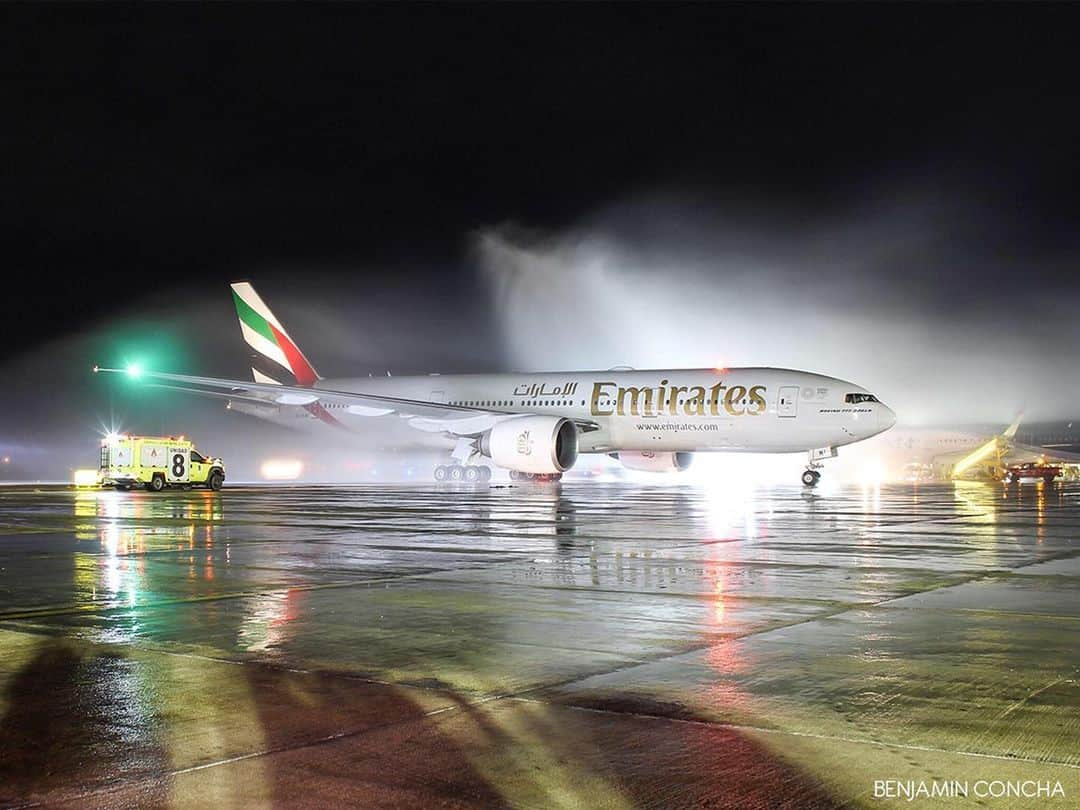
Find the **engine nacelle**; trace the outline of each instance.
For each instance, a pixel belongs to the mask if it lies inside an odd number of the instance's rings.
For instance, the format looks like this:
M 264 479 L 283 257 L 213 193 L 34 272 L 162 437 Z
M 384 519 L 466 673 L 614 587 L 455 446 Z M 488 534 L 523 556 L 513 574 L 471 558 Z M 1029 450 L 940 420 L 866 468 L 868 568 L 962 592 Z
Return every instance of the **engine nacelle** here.
M 693 453 L 685 452 L 620 451 L 615 455 L 625 468 L 635 470 L 653 472 L 681 472 L 689 468 L 693 459 Z
M 573 422 L 565 418 L 550 416 L 521 416 L 500 421 L 482 438 L 480 451 L 501 468 L 535 474 L 552 474 L 564 472 L 576 462 L 578 454 L 578 443 L 577 430 Z

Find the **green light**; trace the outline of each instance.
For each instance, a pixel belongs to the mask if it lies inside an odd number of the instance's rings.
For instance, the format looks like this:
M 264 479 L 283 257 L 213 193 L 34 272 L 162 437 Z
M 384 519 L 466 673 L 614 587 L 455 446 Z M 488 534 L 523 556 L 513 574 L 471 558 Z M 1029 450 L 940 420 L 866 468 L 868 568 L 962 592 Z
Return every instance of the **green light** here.
M 126 366 L 126 372 L 128 376 L 134 378 L 138 378 L 142 373 L 142 368 L 140 364 L 136 363 L 131 363 Z

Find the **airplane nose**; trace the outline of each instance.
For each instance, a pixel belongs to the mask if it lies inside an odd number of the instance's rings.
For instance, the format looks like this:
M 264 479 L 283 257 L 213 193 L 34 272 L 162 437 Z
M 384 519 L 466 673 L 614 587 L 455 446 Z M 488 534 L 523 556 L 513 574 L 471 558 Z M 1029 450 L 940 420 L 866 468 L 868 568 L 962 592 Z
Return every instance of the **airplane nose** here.
M 895 412 L 890 408 L 882 403 L 879 403 L 877 418 L 879 431 L 884 431 L 894 426 L 897 420 Z

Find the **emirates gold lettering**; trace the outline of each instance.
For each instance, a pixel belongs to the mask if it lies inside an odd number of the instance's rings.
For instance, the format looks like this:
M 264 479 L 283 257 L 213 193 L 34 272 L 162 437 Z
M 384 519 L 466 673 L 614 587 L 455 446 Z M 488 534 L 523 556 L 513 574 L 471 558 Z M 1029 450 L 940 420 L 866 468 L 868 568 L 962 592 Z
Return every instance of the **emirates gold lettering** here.
M 709 388 L 709 405 L 711 416 L 719 416 L 720 394 L 727 387 L 720 383 L 719 383 Z
M 749 392 L 750 404 L 756 409 L 747 411 L 752 415 L 759 415 L 767 411 L 767 402 L 762 393 L 766 390 L 765 386 L 757 385 L 750 388 Z
M 613 381 L 593 382 L 590 406 L 591 415 L 599 416 L 657 417 L 663 415 L 695 417 L 744 416 L 758 416 L 766 413 L 768 409 L 766 396 L 767 386 L 761 385 L 752 386 L 715 384 L 707 388 L 703 386 L 671 386 L 666 378 L 655 387 L 641 386 L 621 386 Z M 563 389 L 567 393 L 575 391 L 575 385 Z
M 616 387 L 616 383 L 612 382 L 596 382 L 593 386 L 593 391 L 591 399 L 591 414 L 597 416 L 609 416 L 613 415 L 614 411 L 608 407 L 601 407 L 600 403 L 601 397 L 605 397 L 605 402 L 610 402 L 613 396 L 605 394 L 605 387 Z
M 619 416 L 627 416 L 626 407 L 629 401 L 630 416 L 653 416 L 653 389 L 647 388 L 628 387 L 618 389 L 617 409 Z
M 680 394 L 689 390 L 685 387 L 672 387 L 670 394 L 670 407 L 669 411 L 671 415 L 678 415 L 679 397 Z
M 689 389 L 692 394 L 686 401 L 684 410 L 687 416 L 693 416 L 704 417 L 707 415 L 706 410 L 706 402 L 707 394 L 705 388 L 700 386 L 695 386 Z
M 747 393 L 747 389 L 743 386 L 736 385 L 729 388 L 724 398 L 724 406 L 727 413 L 733 416 L 743 415 L 747 410 L 740 406 L 740 402 Z

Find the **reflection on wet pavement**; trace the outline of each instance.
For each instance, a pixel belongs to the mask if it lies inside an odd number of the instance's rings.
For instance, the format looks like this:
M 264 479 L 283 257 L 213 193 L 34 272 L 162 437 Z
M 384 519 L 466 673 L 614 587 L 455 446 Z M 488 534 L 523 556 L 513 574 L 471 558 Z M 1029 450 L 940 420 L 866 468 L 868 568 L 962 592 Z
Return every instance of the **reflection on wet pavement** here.
M 456 806 L 832 806 L 873 803 L 874 779 L 1038 779 L 1061 782 L 1070 802 L 1080 795 L 1080 589 L 1080 487 L 1013 487 L 967 484 L 803 491 L 578 485 L 441 489 L 420 487 L 243 489 L 163 494 L 0 488 L 0 801 L 10 804 L 432 804 Z

